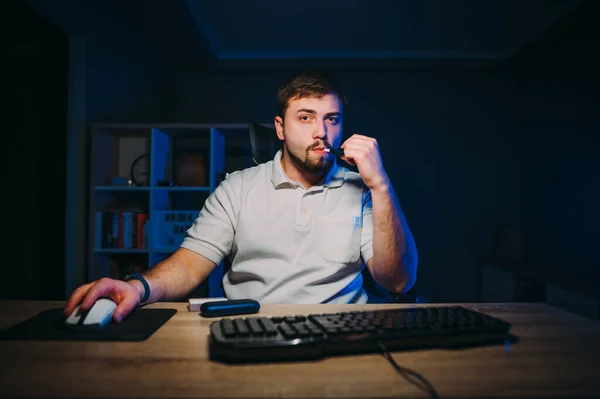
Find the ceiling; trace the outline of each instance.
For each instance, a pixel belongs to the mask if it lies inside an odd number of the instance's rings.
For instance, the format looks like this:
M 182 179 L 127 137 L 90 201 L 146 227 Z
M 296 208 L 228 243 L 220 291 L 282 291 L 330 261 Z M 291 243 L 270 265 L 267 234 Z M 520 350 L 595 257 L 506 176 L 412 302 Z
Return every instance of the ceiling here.
M 30 5 L 46 18 L 67 32 L 100 38 L 155 54 L 186 67 L 194 67 L 208 64 L 222 68 L 240 68 L 290 65 L 297 62 L 366 67 L 370 65 L 407 66 L 432 65 L 496 65 L 508 59 L 526 45 L 537 39 L 550 27 L 576 7 L 583 0 L 277 0 L 225 0 L 215 1 L 201 0 L 87 1 L 65 0 L 26 0 Z

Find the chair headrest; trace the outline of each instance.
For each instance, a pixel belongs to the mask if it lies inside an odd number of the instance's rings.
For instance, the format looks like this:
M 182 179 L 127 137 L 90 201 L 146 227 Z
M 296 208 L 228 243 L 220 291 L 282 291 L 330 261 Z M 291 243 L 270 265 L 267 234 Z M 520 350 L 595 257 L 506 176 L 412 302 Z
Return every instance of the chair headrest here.
M 279 141 L 277 137 L 276 132 L 273 128 L 268 127 L 256 122 L 252 122 L 248 125 L 249 130 L 253 160 L 257 165 L 272 160 L 279 147 Z

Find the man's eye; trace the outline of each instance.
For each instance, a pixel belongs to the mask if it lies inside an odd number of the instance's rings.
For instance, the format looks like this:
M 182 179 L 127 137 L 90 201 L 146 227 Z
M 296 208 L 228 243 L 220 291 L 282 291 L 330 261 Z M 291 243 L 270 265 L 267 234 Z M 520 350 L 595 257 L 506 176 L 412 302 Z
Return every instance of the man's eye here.
M 308 115 L 304 115 L 300 117 L 300 120 L 303 121 L 308 121 L 310 119 Z
M 339 123 L 339 118 L 337 117 L 328 117 L 329 121 L 333 124 L 335 124 Z

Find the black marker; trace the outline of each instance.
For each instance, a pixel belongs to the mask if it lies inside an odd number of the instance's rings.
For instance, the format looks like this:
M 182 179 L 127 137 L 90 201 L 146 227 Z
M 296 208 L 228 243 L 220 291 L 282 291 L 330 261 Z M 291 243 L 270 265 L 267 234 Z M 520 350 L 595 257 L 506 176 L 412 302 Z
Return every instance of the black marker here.
M 257 301 L 249 299 L 239 299 L 237 300 L 229 300 L 206 302 L 201 305 L 200 310 L 200 314 L 205 317 L 215 317 L 230 316 L 246 314 L 258 313 L 260 309 L 260 305 Z
M 339 148 L 340 149 L 329 148 L 325 148 L 324 151 L 329 152 L 334 155 L 339 156 L 344 156 L 345 154 L 343 149 Z

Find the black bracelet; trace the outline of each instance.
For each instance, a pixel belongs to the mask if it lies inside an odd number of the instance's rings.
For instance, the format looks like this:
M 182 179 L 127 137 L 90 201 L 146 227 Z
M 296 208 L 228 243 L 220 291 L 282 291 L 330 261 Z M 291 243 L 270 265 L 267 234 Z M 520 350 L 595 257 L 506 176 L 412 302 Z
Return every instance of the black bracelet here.
M 137 273 L 133 273 L 125 277 L 125 281 L 129 281 L 133 279 L 137 279 L 138 280 L 143 284 L 144 288 L 144 295 L 141 301 L 140 305 L 144 304 L 149 298 L 150 296 L 150 289 L 149 285 L 145 279 L 141 274 Z

